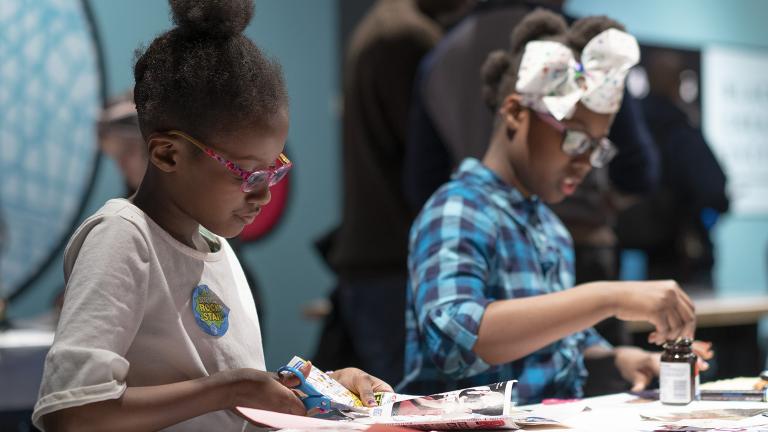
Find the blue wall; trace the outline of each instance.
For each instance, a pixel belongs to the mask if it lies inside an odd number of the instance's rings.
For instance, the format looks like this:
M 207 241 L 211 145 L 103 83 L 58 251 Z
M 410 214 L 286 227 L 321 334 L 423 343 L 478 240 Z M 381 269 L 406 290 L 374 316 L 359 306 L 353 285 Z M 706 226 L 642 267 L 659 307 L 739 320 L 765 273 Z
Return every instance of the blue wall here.
M 763 0 L 672 0 L 615 1 L 607 0 L 569 0 L 566 4 L 566 11 L 576 16 L 595 15 L 607 15 L 625 24 L 630 32 L 643 42 L 684 47 L 699 48 L 711 43 L 720 43 L 768 48 L 768 26 L 764 25 L 768 11 L 768 3 Z
M 267 313 L 264 321 L 267 364 L 272 368 L 285 363 L 293 354 L 310 355 L 320 326 L 301 319 L 300 308 L 312 299 L 325 296 L 334 279 L 313 249 L 312 241 L 334 226 L 339 217 L 339 122 L 337 106 L 338 94 L 337 4 L 335 0 L 256 0 L 256 16 L 246 32 L 263 50 L 282 62 L 291 101 L 291 125 L 288 144 L 295 166 L 289 208 L 276 231 L 259 243 L 245 247 L 244 259 L 256 274 L 261 285 Z M 103 44 L 109 95 L 116 95 L 133 85 L 132 70 L 134 51 L 139 45 L 145 45 L 171 25 L 167 2 L 158 0 L 90 0 Z M 10 312 L 12 316 L 28 315 L 44 311 L 59 288 L 63 286 L 62 262 L 61 257 L 50 266 L 31 292 L 18 300 Z M 109 160 L 103 160 L 86 214 L 94 213 L 107 199 L 123 194 L 123 184 L 116 166 Z
M 632 1 L 598 0 L 570 0 L 566 5 L 566 10 L 576 16 L 603 14 L 619 20 L 642 42 L 657 45 L 701 49 L 711 44 L 720 44 L 745 47 L 766 52 L 768 48 L 768 28 L 765 24 L 765 19 L 768 15 L 768 2 L 763 0 L 654 0 Z M 716 225 L 713 236 L 716 246 L 715 284 L 719 293 L 730 295 L 765 294 L 768 290 L 768 215 L 756 216 L 726 215 Z M 765 143 L 768 147 L 768 136 Z

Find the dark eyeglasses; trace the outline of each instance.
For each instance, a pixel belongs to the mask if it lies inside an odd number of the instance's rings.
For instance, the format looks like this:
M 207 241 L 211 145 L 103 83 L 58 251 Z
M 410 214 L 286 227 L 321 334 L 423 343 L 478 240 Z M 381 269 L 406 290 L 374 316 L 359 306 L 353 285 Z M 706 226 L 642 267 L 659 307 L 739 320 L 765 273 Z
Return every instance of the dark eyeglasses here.
M 583 131 L 569 129 L 563 124 L 550 115 L 534 111 L 538 118 L 554 128 L 563 135 L 563 140 L 561 146 L 563 152 L 570 156 L 579 156 L 591 150 L 590 159 L 590 163 L 593 167 L 598 168 L 604 167 L 615 157 L 618 152 L 617 148 L 606 136 L 598 139 L 593 138 Z
M 205 154 L 214 159 L 223 165 L 231 172 L 242 179 L 241 189 L 244 193 L 248 193 L 266 184 L 270 187 L 281 181 L 292 167 L 292 163 L 282 152 L 279 156 L 276 162 L 280 165 L 263 170 L 246 171 L 241 168 L 235 163 L 223 157 L 199 141 L 183 132 L 175 130 L 165 132 L 169 135 L 179 136 L 202 150 Z

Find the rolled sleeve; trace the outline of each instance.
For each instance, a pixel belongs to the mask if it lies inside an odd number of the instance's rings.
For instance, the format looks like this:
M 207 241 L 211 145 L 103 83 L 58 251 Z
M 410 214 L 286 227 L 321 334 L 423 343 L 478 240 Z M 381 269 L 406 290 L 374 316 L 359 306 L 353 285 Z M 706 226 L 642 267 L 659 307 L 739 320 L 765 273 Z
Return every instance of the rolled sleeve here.
M 443 205 L 431 207 L 423 225 L 415 226 L 409 263 L 415 310 L 420 334 L 428 355 L 440 371 L 453 379 L 462 379 L 488 370 L 490 366 L 473 351 L 481 321 L 487 306 L 493 300 L 486 295 L 486 282 L 489 276 L 489 254 L 495 243 L 494 223 L 488 216 L 462 197 L 450 197 Z

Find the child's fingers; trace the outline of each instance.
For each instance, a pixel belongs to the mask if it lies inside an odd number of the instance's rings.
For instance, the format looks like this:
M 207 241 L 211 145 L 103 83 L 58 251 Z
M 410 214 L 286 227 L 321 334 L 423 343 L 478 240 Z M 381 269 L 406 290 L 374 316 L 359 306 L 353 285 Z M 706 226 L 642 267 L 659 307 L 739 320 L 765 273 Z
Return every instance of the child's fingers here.
M 387 392 L 394 393 L 394 389 L 388 384 L 382 380 L 372 376 L 373 379 L 375 384 L 373 389 L 377 392 Z
M 299 369 L 306 378 L 310 373 L 312 368 L 312 364 L 311 361 L 308 361 Z
M 300 381 L 298 377 L 291 373 L 281 373 L 277 375 L 280 383 L 287 387 L 294 387 L 299 385 Z M 312 366 L 311 362 L 308 362 L 298 369 L 304 375 L 305 379 L 309 374 L 311 370 Z
M 648 338 L 648 342 L 658 345 L 662 345 L 666 340 L 666 328 L 660 329 L 657 326 L 657 329 L 649 334 Z
M 697 361 L 698 367 L 700 371 L 705 371 L 709 369 L 710 367 L 708 362 L 700 358 L 698 358 Z
M 292 389 L 286 387 L 284 382 L 279 379 L 282 374 L 277 375 L 270 373 L 257 372 L 247 384 L 244 388 L 245 393 L 241 395 L 237 405 L 254 408 L 297 415 L 305 415 L 306 411 L 302 402 Z
M 692 345 L 693 351 L 701 358 L 705 360 L 709 360 L 713 358 L 714 354 L 712 350 L 712 343 L 710 342 L 695 340 Z
M 370 391 L 370 394 L 366 393 L 366 396 L 359 392 L 361 399 L 369 406 L 376 406 L 374 395 L 375 392 L 389 392 L 394 393 L 394 389 L 389 384 L 378 378 L 362 371 L 358 371 L 364 382 L 363 387 L 364 385 L 366 391 Z
M 306 410 L 303 404 L 296 394 L 289 390 L 289 392 L 284 394 L 284 395 L 275 401 L 275 406 L 269 409 L 273 411 L 284 412 L 290 414 L 304 416 L 302 415 L 306 415 Z
M 371 375 L 361 372 L 356 375 L 354 382 L 355 390 L 364 404 L 369 407 L 377 406 L 374 395 L 374 387 L 376 383 Z
M 358 396 L 365 406 L 377 406 L 374 395 L 375 392 L 394 392 L 391 386 L 379 379 L 363 371 L 356 368 L 345 368 L 334 372 L 332 377 Z
M 641 372 L 636 372 L 633 378 L 632 383 L 632 387 L 631 392 L 638 392 L 643 390 L 649 385 L 651 378 L 647 375 Z
M 287 387 L 294 387 L 300 384 L 299 380 L 294 374 L 284 372 L 277 374 L 278 381 L 283 385 Z

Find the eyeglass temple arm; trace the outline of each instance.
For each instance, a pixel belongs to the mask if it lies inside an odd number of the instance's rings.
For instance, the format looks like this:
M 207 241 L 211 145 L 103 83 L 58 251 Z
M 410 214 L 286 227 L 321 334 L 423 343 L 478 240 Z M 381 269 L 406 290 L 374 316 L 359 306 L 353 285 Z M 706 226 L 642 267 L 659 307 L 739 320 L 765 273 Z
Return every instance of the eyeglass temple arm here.
M 173 130 L 166 133 L 173 135 L 181 136 L 204 152 L 208 152 L 208 148 L 194 138 L 180 131 Z M 284 165 L 292 165 L 292 163 L 283 152 L 279 156 L 280 162 Z M 245 170 L 240 170 L 242 171 L 241 175 L 245 178 L 247 177 Z

